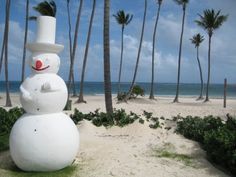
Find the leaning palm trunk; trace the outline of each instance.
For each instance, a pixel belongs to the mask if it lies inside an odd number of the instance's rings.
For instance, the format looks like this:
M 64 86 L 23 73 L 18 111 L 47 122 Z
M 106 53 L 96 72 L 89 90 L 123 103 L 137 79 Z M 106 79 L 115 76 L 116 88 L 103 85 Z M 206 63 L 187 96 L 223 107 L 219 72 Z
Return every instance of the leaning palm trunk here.
M 70 58 L 70 62 L 72 62 L 72 44 L 71 29 L 71 24 L 70 11 L 69 4 L 69 0 L 67 0 L 67 9 L 68 23 L 69 33 L 68 31 L 69 41 L 69 50 Z M 76 91 L 74 77 L 74 73 L 72 73 L 71 80 L 72 80 L 73 92 L 73 96 L 76 96 Z
M 84 79 L 86 66 L 88 53 L 90 41 L 92 26 L 95 10 L 96 2 L 96 0 L 93 0 L 93 6 L 91 15 L 90 19 L 89 30 L 88 32 L 86 45 L 84 57 L 83 64 L 82 72 L 81 77 L 80 85 L 80 89 L 79 100 L 78 98 L 77 103 L 81 103 L 82 102 L 86 103 L 86 102 L 83 97 L 83 93 Z
M 123 58 L 123 43 L 124 35 L 123 37 L 124 33 L 124 25 L 122 26 L 121 39 L 121 50 L 120 63 L 119 70 L 118 85 L 118 95 L 120 95 L 120 89 L 121 91 L 120 87 L 121 75 L 122 68 Z
M 22 69 L 21 82 L 23 82 L 25 77 L 25 66 L 26 50 L 27 37 L 28 33 L 28 27 L 29 11 L 29 0 L 27 0 L 26 3 L 26 9 L 25 24 L 24 44 L 23 51 L 22 65 Z
M 5 45 L 6 41 L 5 43 L 6 39 L 6 26 L 4 29 L 4 33 L 2 47 L 1 52 L 0 65 L 0 74 L 1 74 L 3 62 L 4 55 Z
M 74 36 L 74 40 L 73 44 L 72 55 L 71 60 L 69 73 L 68 86 L 68 100 L 69 98 L 69 94 L 71 86 L 71 81 L 73 76 L 74 70 L 75 52 L 76 54 L 77 41 L 78 35 L 79 25 L 81 13 L 83 2 L 83 0 L 81 0 L 80 3 L 77 15 L 76 24 Z
M 145 0 L 144 14 L 143 19 L 142 29 L 140 42 L 139 46 L 137 59 L 136 62 L 135 70 L 132 82 L 131 83 L 130 89 L 129 90 L 126 96 L 124 101 L 127 101 L 130 97 L 131 94 L 133 90 L 134 85 L 136 78 L 138 67 L 140 56 L 142 45 L 143 38 L 144 32 L 145 23 L 146 19 L 146 14 L 147 4 L 147 0 Z
M 5 106 L 7 107 L 11 107 L 12 105 L 10 97 L 9 88 L 8 71 L 8 38 L 9 26 L 9 22 L 10 8 L 11 0 L 7 0 L 6 3 L 6 20 L 5 25 L 6 33 L 5 54 L 5 75 L 6 91 L 6 102 Z
M 110 31 L 109 27 L 110 23 L 109 21 L 110 13 L 110 0 L 104 0 L 104 27 L 103 31 L 104 49 L 104 84 L 105 98 L 105 102 L 106 110 L 108 114 L 112 114 L 113 112 L 112 100 L 111 91 L 111 87 L 110 68 Z
M 203 79 L 201 65 L 199 57 L 199 47 L 197 47 L 197 58 L 199 69 L 200 74 L 201 86 L 200 94 L 198 98 L 196 99 L 199 100 L 203 99 Z
M 209 94 L 208 96 L 209 92 L 210 78 L 210 74 L 211 60 L 210 61 L 211 54 L 210 56 L 211 50 L 211 40 L 212 34 L 209 34 L 209 42 L 208 57 L 208 77 L 207 82 L 206 95 L 205 102 L 209 101 Z
M 159 4 L 157 13 L 156 18 L 155 26 L 154 28 L 153 39 L 152 54 L 152 72 L 151 87 L 150 94 L 149 98 L 152 99 L 154 99 L 154 65 L 155 61 L 154 63 L 155 57 L 155 47 L 156 41 L 155 43 L 156 39 L 156 35 L 157 25 L 158 23 L 160 10 L 161 4 Z
M 182 47 L 182 43 L 184 30 L 185 16 L 185 11 L 186 9 L 184 5 L 183 10 L 182 25 L 182 27 L 180 39 L 179 52 L 178 65 L 178 69 L 177 82 L 176 95 L 174 100 L 172 101 L 175 102 L 179 102 L 178 97 L 179 97 L 179 93 L 180 77 L 181 63 Z

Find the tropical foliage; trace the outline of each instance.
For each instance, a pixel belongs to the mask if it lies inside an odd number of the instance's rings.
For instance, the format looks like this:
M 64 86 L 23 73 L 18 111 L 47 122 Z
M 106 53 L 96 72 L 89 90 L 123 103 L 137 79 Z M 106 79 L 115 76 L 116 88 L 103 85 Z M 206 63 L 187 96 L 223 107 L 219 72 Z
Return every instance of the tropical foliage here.
M 195 46 L 196 49 L 197 47 L 197 58 L 199 70 L 200 75 L 201 85 L 200 94 L 197 100 L 199 100 L 203 99 L 203 78 L 201 65 L 199 57 L 199 48 L 200 44 L 204 41 L 204 36 L 203 36 L 199 33 L 195 35 L 190 39 L 191 41 Z
M 33 9 L 39 13 L 41 14 L 39 15 L 50 16 L 55 17 L 56 15 L 57 9 L 56 4 L 53 0 L 51 1 L 44 1 L 40 3 L 36 6 L 33 7 Z M 36 20 L 36 17 L 35 16 L 31 16 L 30 19 L 31 20 Z
M 190 0 L 174 0 L 178 5 L 182 6 L 183 12 L 182 21 L 182 25 L 180 38 L 179 49 L 178 65 L 177 83 L 176 91 L 176 95 L 173 102 L 179 102 L 179 91 L 180 79 L 181 63 L 182 49 L 182 45 L 184 30 L 185 19 L 186 7 L 189 1 Z
M 133 15 L 127 14 L 123 11 L 125 10 L 121 10 L 116 13 L 118 14 L 113 15 L 115 18 L 118 24 L 121 25 L 121 48 L 120 65 L 119 69 L 118 84 L 118 94 L 117 92 L 118 96 L 120 93 L 120 89 L 121 73 L 122 69 L 123 57 L 123 44 L 124 30 L 125 26 L 126 26 L 132 21 Z
M 163 0 L 159 0 L 157 1 L 158 5 L 158 9 L 157 12 L 156 19 L 154 27 L 153 37 L 152 48 L 152 72 L 151 85 L 150 94 L 149 98 L 152 99 L 154 99 L 154 69 L 155 57 L 155 53 L 156 37 L 157 26 L 159 18 L 159 17 L 161 6 Z
M 206 152 L 208 157 L 211 161 L 224 167 L 228 169 L 232 174 L 236 175 L 236 143 L 235 145 L 236 139 L 236 118 L 227 115 L 227 121 L 222 121 L 222 119 L 218 117 L 208 116 L 204 118 L 197 117 L 193 117 L 189 116 L 184 118 L 180 118 L 181 120 L 177 123 L 177 127 L 176 131 L 181 134 L 187 138 L 200 142 L 202 146 Z
M 228 15 L 221 15 L 221 11 L 220 10 L 216 12 L 215 11 L 214 9 L 206 9 L 208 10 L 204 10 L 203 15 L 201 15 L 199 14 L 200 19 L 195 21 L 197 24 L 198 25 L 203 28 L 203 29 L 207 31 L 209 38 L 208 46 L 209 44 L 208 53 L 208 73 L 207 82 L 206 95 L 205 102 L 209 101 L 209 87 L 210 83 L 211 65 L 211 39 L 214 32 L 217 29 L 227 20 Z

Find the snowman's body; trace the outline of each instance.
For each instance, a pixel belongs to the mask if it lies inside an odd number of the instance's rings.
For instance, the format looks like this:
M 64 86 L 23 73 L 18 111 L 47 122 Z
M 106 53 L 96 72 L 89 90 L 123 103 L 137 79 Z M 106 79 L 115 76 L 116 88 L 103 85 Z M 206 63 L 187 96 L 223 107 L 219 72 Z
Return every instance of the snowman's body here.
M 20 99 L 23 106 L 24 104 L 24 108 L 27 113 L 38 114 L 50 113 L 61 112 L 63 109 L 66 103 L 67 99 L 67 88 L 64 82 L 58 75 L 49 73 L 45 73 L 43 74 L 34 74 L 27 78 L 25 80 L 22 84 L 20 88 L 21 93 L 20 95 Z
M 10 148 L 11 156 L 16 165 L 23 170 L 28 171 L 52 171 L 61 169 L 71 164 L 75 159 L 79 146 L 79 133 L 77 128 L 71 119 L 65 114 L 62 111 L 65 106 L 67 99 L 67 88 L 64 81 L 57 75 L 60 64 L 60 60 L 58 56 L 55 52 L 59 52 L 62 48 L 61 46 L 53 44 L 54 41 L 38 32 L 38 35 L 40 43 L 34 43 L 33 47 L 29 45 L 30 50 L 33 52 L 31 59 L 30 65 L 32 69 L 32 74 L 27 78 L 25 80 L 20 87 L 20 99 L 22 106 L 27 113 L 20 117 L 14 125 L 10 135 Z M 39 29 L 47 27 L 47 22 L 51 21 L 55 24 L 55 18 L 44 16 L 38 19 L 38 27 Z M 49 42 L 44 46 L 43 41 Z M 50 54 L 50 46 L 53 48 Z M 42 35 L 46 39 L 41 39 Z M 42 51 L 45 47 L 46 52 Z

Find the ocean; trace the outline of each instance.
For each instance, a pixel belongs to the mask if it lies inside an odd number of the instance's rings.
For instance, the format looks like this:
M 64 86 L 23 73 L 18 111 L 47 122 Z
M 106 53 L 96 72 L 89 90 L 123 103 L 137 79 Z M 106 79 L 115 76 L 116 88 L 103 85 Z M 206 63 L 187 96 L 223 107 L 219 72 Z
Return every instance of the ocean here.
M 172 83 L 155 83 L 154 88 L 155 86 L 155 95 L 162 96 L 174 96 L 175 94 L 176 88 L 176 84 Z M 84 87 L 84 94 L 87 95 L 97 95 L 104 94 L 104 87 L 103 82 L 85 82 Z M 198 96 L 200 91 L 200 84 L 192 84 L 186 83 L 188 84 L 180 84 L 180 96 L 185 97 L 189 97 Z M 223 84 L 211 84 L 210 86 L 209 95 L 214 98 L 223 98 L 224 88 Z M 231 84 L 227 86 L 227 96 L 230 98 L 236 98 L 236 84 Z M 18 81 L 10 81 L 10 92 L 15 93 L 19 92 L 20 82 Z M 138 82 L 136 84 L 141 86 L 145 91 L 145 95 L 149 95 L 150 91 L 150 83 L 146 83 Z M 130 84 L 131 83 L 121 83 L 121 91 L 128 91 Z M 113 81 L 112 86 L 112 94 L 116 94 L 117 92 L 117 83 Z M 5 85 L 4 81 L 0 81 L 0 92 L 5 92 Z M 80 82 L 76 82 L 76 87 L 77 93 L 79 92 Z

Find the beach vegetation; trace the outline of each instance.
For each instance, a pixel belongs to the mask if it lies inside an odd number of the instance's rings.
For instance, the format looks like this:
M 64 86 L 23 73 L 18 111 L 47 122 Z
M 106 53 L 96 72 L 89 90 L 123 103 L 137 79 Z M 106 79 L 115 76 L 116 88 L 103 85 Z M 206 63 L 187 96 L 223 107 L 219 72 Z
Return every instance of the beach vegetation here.
M 21 82 L 23 82 L 25 77 L 25 69 L 26 53 L 26 46 L 28 35 L 28 29 L 29 13 L 29 0 L 26 0 L 25 16 L 25 29 L 24 38 L 23 53 L 22 61 L 21 78 Z
M 196 50 L 197 48 L 197 60 L 199 69 L 200 77 L 201 85 L 200 94 L 198 98 L 196 99 L 198 100 L 202 100 L 203 98 L 203 83 L 204 85 L 203 80 L 202 69 L 199 57 L 199 48 L 200 44 L 204 41 L 204 36 L 203 36 L 199 33 L 195 35 L 190 39 L 192 43 L 193 45 L 194 43 Z
M 8 55 L 8 48 L 9 30 L 10 14 L 11 0 L 6 0 L 5 9 L 5 19 L 4 34 L 2 46 L 1 52 L 0 67 L 0 73 L 1 73 L 3 62 L 4 64 L 5 78 L 6 96 L 6 100 L 5 107 L 11 107 L 12 105 L 11 99 L 10 96 L 10 85 L 9 80 L 8 61 L 9 60 Z
M 67 0 L 67 10 L 68 26 L 68 34 L 69 46 L 69 50 L 70 64 L 72 61 L 72 46 L 73 48 L 72 43 L 72 31 L 71 33 L 72 29 L 71 18 L 70 3 L 70 0 Z M 74 74 L 73 72 L 71 80 L 72 84 L 73 91 L 73 95 L 76 95 L 75 82 L 74 78 Z M 70 109 L 65 109 L 68 110 L 72 110 Z
M 18 108 L 18 107 L 13 108 L 8 111 L 3 108 L 0 107 L 0 152 L 8 149 L 9 147 L 9 135 L 12 128 L 17 119 L 22 115 L 23 115 L 24 111 L 22 108 Z
M 125 98 L 125 101 L 127 101 L 130 97 L 133 91 L 135 84 L 137 74 L 139 63 L 140 57 L 142 46 L 144 33 L 145 27 L 146 18 L 147 8 L 147 0 L 145 0 L 144 3 L 144 9 L 143 20 L 141 34 L 140 38 L 138 51 L 135 67 L 133 78 L 128 92 Z
M 92 30 L 92 26 L 94 17 L 96 4 L 96 0 L 93 0 L 93 5 L 91 14 L 90 19 L 88 32 L 86 41 L 86 45 L 84 55 L 82 71 L 80 82 L 80 91 L 78 100 L 75 102 L 80 103 L 86 103 L 86 100 L 85 102 L 83 93 L 84 85 L 84 80 L 86 67 L 88 55 L 90 42 L 91 34 Z
M 181 162 L 187 166 L 195 167 L 193 165 L 193 163 L 194 157 L 186 154 L 177 153 L 175 147 L 172 143 L 168 142 L 166 143 L 165 143 L 160 147 L 156 147 L 152 148 L 153 156 L 160 158 L 164 158 L 176 160 L 176 161 Z
M 178 121 L 177 124 L 176 132 L 181 134 L 185 137 L 199 142 L 205 151 L 206 151 L 207 157 L 210 161 L 219 165 L 229 170 L 232 174 L 236 175 L 236 118 L 231 116 L 227 114 L 227 119 L 225 122 L 218 117 L 216 118 L 212 116 L 208 116 L 203 118 L 197 117 L 193 117 L 189 116 Z
M 117 93 L 119 96 L 120 92 L 120 87 L 121 75 L 123 59 L 123 54 L 124 38 L 124 30 L 125 26 L 126 26 L 132 21 L 133 17 L 133 15 L 128 13 L 124 13 L 126 12 L 124 10 L 120 10 L 115 14 L 113 15 L 115 18 L 118 24 L 121 25 L 121 49 L 120 64 L 119 68 L 118 85 L 118 93 Z
M 56 16 L 57 8 L 56 3 L 52 0 L 48 2 L 49 1 L 46 1 L 40 2 L 40 3 L 33 7 L 33 9 L 41 15 L 44 16 L 50 16 L 54 17 Z M 28 18 L 31 20 L 36 20 L 37 18 L 36 16 L 32 16 Z
M 80 24 L 81 12 L 82 12 L 83 0 L 80 0 L 79 6 L 77 12 L 76 20 L 75 25 L 75 29 L 74 33 L 73 44 L 68 44 L 71 45 L 71 51 L 70 49 L 71 55 L 70 53 L 70 58 L 69 73 L 67 86 L 68 90 L 68 102 L 69 100 L 69 94 L 71 90 L 71 84 L 73 87 L 73 96 L 75 96 L 77 95 L 76 92 L 74 78 L 74 66 L 76 53 L 78 37 L 79 28 Z
M 143 96 L 145 95 L 145 91 L 142 87 L 138 85 L 134 85 L 132 92 L 129 96 L 129 100 L 132 99 L 134 99 L 138 97 L 139 96 Z M 126 97 L 127 97 L 128 93 L 124 92 L 120 92 L 117 96 L 117 100 L 120 101 L 125 101 Z
M 215 30 L 219 28 L 227 20 L 228 16 L 229 15 L 221 15 L 221 11 L 220 10 L 216 12 L 214 9 L 207 9 L 203 11 L 203 15 L 198 14 L 200 18 L 200 19 L 195 21 L 197 25 L 203 28 L 208 34 L 209 41 L 208 42 L 208 75 L 207 80 L 206 95 L 205 102 L 209 101 L 209 89 L 210 81 L 211 63 L 211 48 L 212 36 Z
M 93 112 L 92 112 L 85 114 L 81 112 L 77 109 L 75 109 L 74 114 L 69 115 L 76 124 L 83 120 L 87 120 L 92 122 L 95 126 L 102 126 L 106 127 L 115 126 L 123 127 L 129 124 L 132 124 L 134 121 L 139 119 L 140 117 L 140 116 L 132 112 L 129 113 L 131 114 L 127 114 L 124 109 L 114 109 L 113 113 L 111 114 L 106 113 L 104 112 L 100 112 L 99 109 L 98 109 Z
M 113 114 L 112 96 L 111 91 L 111 80 L 110 61 L 110 0 L 104 0 L 104 13 L 103 26 L 103 44 L 104 66 L 104 86 L 105 102 L 106 112 L 109 114 Z
M 36 177 L 69 177 L 73 176 L 73 175 L 78 169 L 79 168 L 75 165 L 72 165 L 58 171 L 48 172 L 25 172 L 19 169 L 15 166 L 10 169 L 4 169 L 4 177 Z M 1 174 L 1 170 L 0 172 Z
M 177 3 L 177 5 L 183 6 L 182 7 L 183 12 L 182 21 L 182 25 L 180 39 L 179 48 L 178 65 L 177 83 L 176 91 L 176 95 L 173 101 L 173 102 L 177 102 L 178 104 L 179 100 L 178 99 L 179 95 L 179 91 L 180 79 L 181 63 L 182 49 L 182 45 L 184 30 L 185 19 L 186 11 L 186 7 L 189 2 L 189 0 L 175 0 L 173 1 Z
M 152 68 L 151 83 L 150 94 L 149 99 L 154 99 L 154 72 L 155 68 L 154 70 L 155 60 L 155 51 L 156 39 L 157 23 L 158 25 L 160 11 L 163 0 L 157 0 L 158 8 L 157 12 L 156 17 L 154 28 L 152 45 Z

